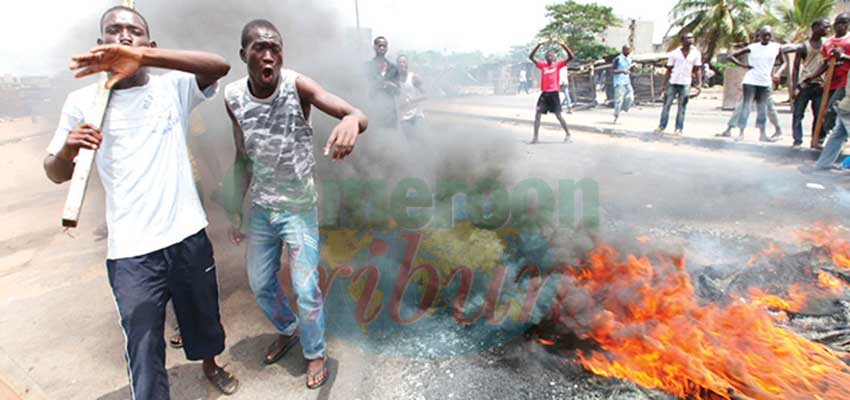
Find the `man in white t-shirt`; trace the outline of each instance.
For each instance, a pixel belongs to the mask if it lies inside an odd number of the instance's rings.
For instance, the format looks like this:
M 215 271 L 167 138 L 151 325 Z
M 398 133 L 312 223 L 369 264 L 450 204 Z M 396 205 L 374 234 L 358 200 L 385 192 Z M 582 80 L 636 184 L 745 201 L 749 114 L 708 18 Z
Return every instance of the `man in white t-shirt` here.
M 210 53 L 159 49 L 149 36 L 149 26 L 143 16 L 133 9 L 119 6 L 108 9 L 100 19 L 101 35 L 98 45 L 86 54 L 72 57 L 71 69 L 80 70 L 75 76 L 80 77 L 106 70 L 111 74 L 106 86 L 113 89 L 101 130 L 94 125 L 92 105 L 99 84 L 93 84 L 68 94 L 58 127 L 48 148 L 44 166 L 47 176 L 57 184 L 70 180 L 74 170 L 74 160 L 81 148 L 96 150 L 95 162 L 106 196 L 106 218 L 108 229 L 107 271 L 125 337 L 125 356 L 128 363 L 132 399 L 169 399 L 168 373 L 165 368 L 164 313 L 168 299 L 172 300 L 183 336 L 184 352 L 189 360 L 203 360 L 202 368 L 206 377 L 224 394 L 236 392 L 239 380 L 216 364 L 215 357 L 223 351 L 225 334 L 220 321 L 216 265 L 211 244 L 205 233 L 207 221 L 194 184 L 186 142 L 190 113 L 197 105 L 215 94 L 218 80 L 227 74 L 230 67 L 223 57 Z M 176 70 L 160 75 L 148 74 L 148 67 Z
M 567 107 L 567 114 L 572 114 L 573 102 L 571 98 L 569 89 L 568 66 L 564 66 L 561 70 L 560 75 L 560 87 L 561 91 L 564 95 L 564 99 L 562 102 L 562 107 Z
M 729 56 L 729 60 L 733 63 L 748 70 L 743 81 L 743 96 L 741 113 L 738 125 L 740 131 L 736 141 L 742 140 L 750 111 L 750 105 L 754 101 L 756 102 L 757 114 L 756 125 L 760 133 L 760 141 L 774 141 L 778 140 L 777 134 L 770 138 L 766 134 L 767 104 L 773 83 L 779 81 L 779 77 L 773 75 L 772 71 L 776 62 L 781 59 L 781 44 L 772 41 L 772 31 L 770 27 L 763 27 L 757 33 L 758 41 L 734 52 Z M 737 58 L 745 54 L 748 55 L 748 64 L 743 63 Z
M 675 98 L 679 99 L 676 119 L 675 134 L 682 135 L 687 104 L 689 99 L 689 92 L 693 79 L 693 74 L 697 76 L 697 89 L 699 95 L 702 85 L 702 53 L 693 46 L 695 40 L 692 33 L 684 33 L 681 37 L 681 46 L 672 52 L 666 64 L 667 70 L 661 90 L 664 95 L 664 103 L 658 128 L 654 132 L 663 133 L 668 123 L 670 109 Z
M 528 95 L 530 87 L 526 69 L 523 64 L 519 73 L 519 86 L 517 92 L 517 94 L 524 90 Z

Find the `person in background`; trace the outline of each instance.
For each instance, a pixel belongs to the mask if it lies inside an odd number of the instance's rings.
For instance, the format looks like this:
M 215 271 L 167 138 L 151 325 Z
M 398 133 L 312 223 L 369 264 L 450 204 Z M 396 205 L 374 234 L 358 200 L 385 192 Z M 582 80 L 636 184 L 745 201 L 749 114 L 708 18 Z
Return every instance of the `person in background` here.
M 365 64 L 366 74 L 370 84 L 369 94 L 370 106 L 369 112 L 374 118 L 375 125 L 383 128 L 398 129 L 396 98 L 399 92 L 398 73 L 397 67 L 386 58 L 388 50 L 388 40 L 383 36 L 379 36 L 374 39 L 373 43 L 375 56 Z
M 400 88 L 399 101 L 399 116 L 401 129 L 407 136 L 413 136 L 422 131 L 425 116 L 420 104 L 427 99 L 423 82 L 420 76 L 409 71 L 409 62 L 407 56 L 401 54 L 397 59 L 397 63 L 399 74 L 399 84 Z
M 561 70 L 560 77 L 560 89 L 564 96 L 564 99 L 562 103 L 562 108 L 565 107 L 567 108 L 567 113 L 572 115 L 573 102 L 571 98 L 569 89 L 568 66 L 566 66 Z
M 701 91 L 703 79 L 702 70 L 702 53 L 693 46 L 695 40 L 692 33 L 683 33 L 680 38 L 681 46 L 672 52 L 666 64 L 667 70 L 664 81 L 661 87 L 661 91 L 664 95 L 664 102 L 660 119 L 659 125 L 655 132 L 663 135 L 669 120 L 669 112 L 675 98 L 679 98 L 675 126 L 675 135 L 682 135 L 686 111 L 689 98 L 689 91 L 693 81 L 693 75 L 697 76 L 697 96 Z
M 817 169 L 825 170 L 833 168 L 841 153 L 843 147 L 848 138 L 848 132 L 850 132 L 850 97 L 844 96 L 836 105 L 836 110 L 837 119 L 835 127 L 831 132 L 821 153 L 815 165 Z M 850 55 L 841 53 L 838 57 L 843 63 L 850 63 Z M 850 92 L 850 80 L 847 80 L 844 90 Z
M 731 137 L 734 129 L 738 127 L 745 102 L 743 97 L 738 103 L 728 121 L 726 130 L 716 135 L 718 137 Z M 774 128 L 774 132 L 773 137 L 779 138 L 782 134 L 782 131 L 774 99 L 768 94 L 767 101 L 767 119 Z M 796 51 L 797 47 L 793 45 L 788 46 L 782 46 L 782 57 L 783 63 L 773 75 L 777 77 L 781 76 L 787 67 L 787 57 L 783 54 Z M 761 41 L 760 30 L 755 35 L 755 44 Z M 752 103 L 746 105 L 751 108 Z
M 835 17 L 833 25 L 834 36 L 823 42 L 821 49 L 821 54 L 824 60 L 820 67 L 812 74 L 803 79 L 804 83 L 812 81 L 823 75 L 828 69 L 827 61 L 831 58 L 835 58 L 836 62 L 831 81 L 829 83 L 829 94 L 828 101 L 823 118 L 822 129 L 819 137 L 822 139 L 827 137 L 836 123 L 836 117 L 835 104 L 845 96 L 845 88 L 850 70 L 850 63 L 842 55 L 850 52 L 850 34 L 848 34 L 848 25 L 850 25 L 850 14 L 842 13 Z
M 811 35 L 808 40 L 798 46 L 795 59 L 791 80 L 793 107 L 793 118 L 792 122 L 793 138 L 793 147 L 800 147 L 803 142 L 803 132 L 802 123 L 807 105 L 811 104 L 812 118 L 812 133 L 814 133 L 823 95 L 824 83 L 823 78 L 819 76 L 809 80 L 802 79 L 813 75 L 823 63 L 824 59 L 821 50 L 823 46 L 823 39 L 828 33 L 830 26 L 829 19 L 820 19 L 811 24 Z M 823 143 L 824 136 L 820 136 L 820 143 Z
M 519 72 L 519 84 L 517 92 L 518 95 L 521 91 L 525 91 L 526 94 L 529 94 L 530 85 L 526 68 L 522 66 Z
M 551 39 L 545 42 L 542 41 L 538 43 L 529 55 L 529 60 L 534 63 L 541 72 L 541 93 L 537 103 L 534 126 L 534 132 L 531 144 L 538 144 L 538 137 L 542 114 L 545 114 L 550 112 L 554 113 L 560 124 L 565 132 L 564 142 L 571 142 L 569 129 L 562 115 L 561 103 L 559 97 L 559 72 L 566 64 L 574 59 L 573 51 L 559 38 L 557 43 L 563 48 L 567 55 L 567 59 L 556 60 L 554 50 L 548 50 L 545 56 L 545 61 L 536 60 L 535 56 L 540 47 L 545 43 L 551 42 Z
M 630 78 L 635 66 L 631 57 L 631 46 L 624 45 L 620 54 L 613 60 L 612 67 L 613 75 L 612 79 L 614 87 L 615 102 L 614 105 L 614 119 L 613 124 L 617 123 L 621 110 L 628 112 L 634 99 L 634 93 Z
M 743 96 L 740 119 L 738 123 L 739 135 L 734 139 L 738 141 L 743 140 L 746 126 L 750 111 L 750 104 L 755 101 L 757 112 L 756 126 L 759 130 L 759 140 L 763 142 L 773 142 L 779 139 L 779 131 L 769 138 L 766 134 L 767 105 L 771 92 L 772 85 L 779 80 L 779 76 L 773 74 L 773 66 L 782 57 L 780 44 L 772 41 L 772 31 L 770 27 L 764 26 L 757 34 L 758 42 L 749 45 L 730 54 L 729 61 L 747 70 L 743 82 Z M 743 63 L 737 58 L 743 55 L 748 55 L 748 63 Z

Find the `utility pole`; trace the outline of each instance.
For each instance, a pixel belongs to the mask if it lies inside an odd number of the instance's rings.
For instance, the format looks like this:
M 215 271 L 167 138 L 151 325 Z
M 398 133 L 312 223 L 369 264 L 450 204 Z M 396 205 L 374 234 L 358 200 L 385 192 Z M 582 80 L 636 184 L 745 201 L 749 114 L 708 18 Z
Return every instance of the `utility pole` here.
M 359 11 L 359 0 L 354 0 L 355 8 L 356 26 L 357 56 L 361 56 L 363 52 L 362 49 L 362 37 L 360 24 Z
M 359 8 L 359 1 L 357 0 L 355 0 L 355 6 L 356 24 L 356 28 L 358 29 L 358 33 L 360 29 Z

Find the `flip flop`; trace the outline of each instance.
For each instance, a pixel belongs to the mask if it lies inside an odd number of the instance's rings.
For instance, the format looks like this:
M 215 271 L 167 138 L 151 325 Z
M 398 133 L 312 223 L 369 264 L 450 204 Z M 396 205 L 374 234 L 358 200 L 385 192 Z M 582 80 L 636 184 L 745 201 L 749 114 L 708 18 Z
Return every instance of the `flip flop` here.
M 325 384 L 329 377 L 329 371 L 327 365 L 327 358 L 325 357 L 321 359 L 323 360 L 322 369 L 318 371 L 313 372 L 307 371 L 306 375 L 305 384 L 308 389 L 316 389 L 320 387 Z M 320 375 L 323 377 L 312 386 L 309 383 L 310 380 L 315 379 Z
M 231 395 L 236 392 L 239 386 L 239 381 L 234 375 L 226 371 L 221 367 L 216 367 L 212 376 L 207 376 L 207 379 L 220 391 L 226 395 Z
M 267 350 L 266 354 L 263 358 L 264 364 L 269 365 L 273 364 L 280 360 L 286 353 L 289 350 L 298 342 L 298 334 L 293 334 L 295 335 L 287 336 L 281 335 L 282 338 L 285 338 L 286 342 L 275 352 L 270 351 L 272 350 Z M 270 347 L 274 345 L 280 338 L 275 340 Z

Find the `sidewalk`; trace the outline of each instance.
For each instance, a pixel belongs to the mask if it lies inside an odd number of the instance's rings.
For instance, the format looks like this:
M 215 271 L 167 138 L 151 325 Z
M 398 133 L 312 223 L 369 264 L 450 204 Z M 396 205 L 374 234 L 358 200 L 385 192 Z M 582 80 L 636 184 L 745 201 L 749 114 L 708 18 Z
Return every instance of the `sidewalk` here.
M 815 160 L 820 152 L 807 147 L 811 139 L 808 135 L 812 122 L 810 112 L 803 121 L 804 137 L 804 147 L 792 149 L 791 125 L 792 117 L 789 104 L 781 104 L 786 98 L 785 93 L 778 93 L 775 97 L 779 114 L 780 125 L 783 135 L 780 141 L 773 143 L 758 142 L 758 132 L 754 125 L 756 111 L 751 112 L 744 142 L 736 142 L 731 139 L 714 137 L 725 129 L 732 112 L 721 110 L 721 93 L 718 87 L 704 90 L 701 96 L 690 100 L 685 120 L 684 136 L 678 137 L 672 135 L 675 123 L 676 103 L 671 109 L 671 115 L 665 135 L 658 135 L 653 132 L 658 125 L 661 111 L 660 103 L 635 106 L 627 113 L 622 113 L 617 124 L 613 124 L 613 109 L 602 105 L 591 109 L 574 109 L 573 114 L 564 114 L 569 127 L 579 132 L 598 133 L 621 137 L 631 137 L 646 141 L 661 141 L 703 147 L 714 150 L 733 150 L 777 157 L 786 157 L 804 160 Z M 435 115 L 448 115 L 484 119 L 517 124 L 528 124 L 530 140 L 537 94 L 524 94 L 513 96 L 470 96 L 435 100 L 426 105 L 426 112 Z M 548 128 L 561 129 L 557 121 L 552 115 L 543 115 L 542 126 Z M 767 134 L 772 135 L 775 129 L 768 121 Z M 736 127 L 732 135 L 739 133 Z M 600 101 L 605 99 L 600 94 Z

